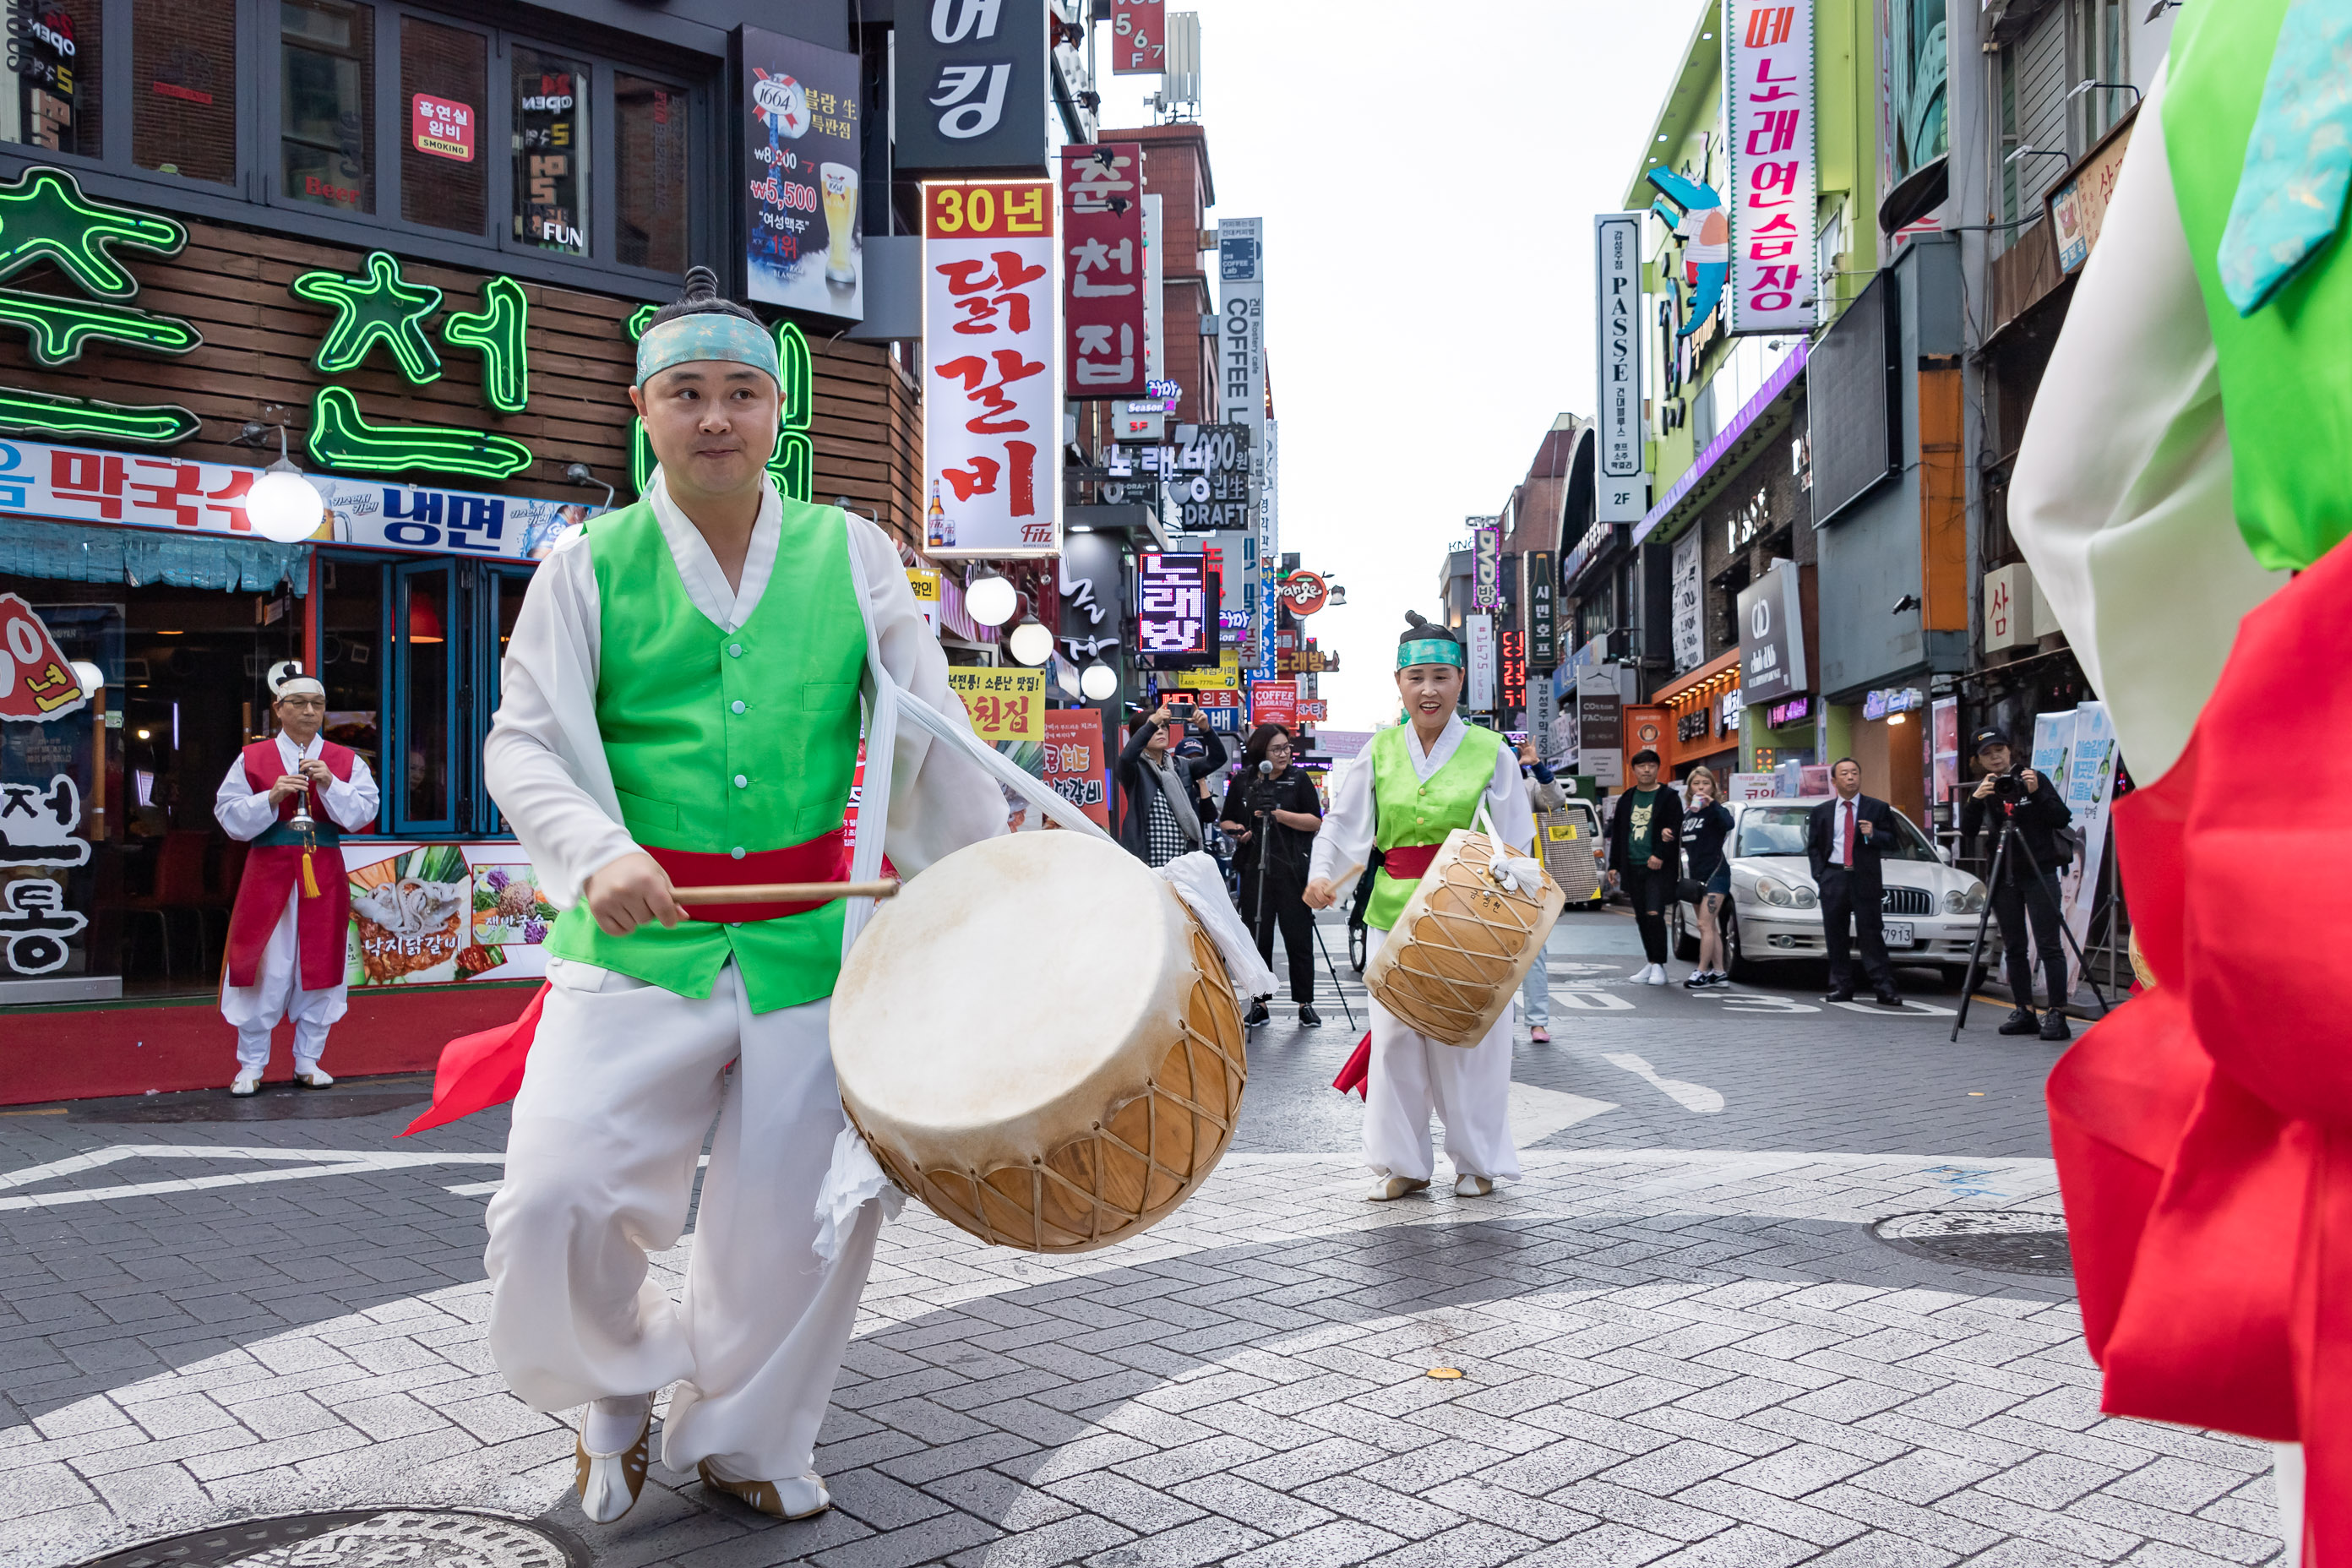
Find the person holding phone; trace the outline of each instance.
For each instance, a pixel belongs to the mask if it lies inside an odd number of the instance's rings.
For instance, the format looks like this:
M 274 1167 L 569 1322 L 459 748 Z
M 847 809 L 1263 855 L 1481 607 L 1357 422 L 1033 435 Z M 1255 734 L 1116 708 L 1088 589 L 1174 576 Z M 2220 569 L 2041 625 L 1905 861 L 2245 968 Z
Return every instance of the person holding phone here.
M 1155 868 L 1205 845 L 1201 818 L 1193 803 L 1198 781 L 1225 765 L 1228 754 L 1223 741 L 1205 725 L 1189 699 L 1179 707 L 1168 699 L 1137 726 L 1117 762 L 1118 778 L 1124 807 L 1119 825 L 1119 840 L 1132 853 Z M 1204 754 L 1190 761 L 1173 754 L 1172 743 L 1180 731 L 1188 726 L 1201 738 Z

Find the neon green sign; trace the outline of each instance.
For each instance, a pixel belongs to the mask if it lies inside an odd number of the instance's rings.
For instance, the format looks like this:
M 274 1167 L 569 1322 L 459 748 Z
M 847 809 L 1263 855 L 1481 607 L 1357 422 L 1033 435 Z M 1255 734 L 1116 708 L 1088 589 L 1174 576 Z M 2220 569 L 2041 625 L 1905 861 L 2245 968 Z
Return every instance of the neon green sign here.
M 535 460 L 530 448 L 509 437 L 457 427 L 432 426 L 377 426 L 367 423 L 360 413 L 355 396 L 346 388 L 327 385 L 315 394 L 308 446 L 313 458 L 324 466 L 352 472 L 393 474 L 421 470 L 500 480 L 530 466 Z
M 375 343 L 383 343 L 408 381 L 418 385 L 431 383 L 442 375 L 441 362 L 423 325 L 439 308 L 443 291 L 430 286 L 408 283 L 402 276 L 397 259 L 379 250 L 369 255 L 364 278 L 316 270 L 297 276 L 289 286 L 297 297 L 334 307 L 338 314 L 313 357 L 313 366 L 325 374 L 341 374 L 360 367 Z
M 507 414 L 523 411 L 529 399 L 529 368 L 526 340 L 529 304 L 521 288 L 513 279 L 502 276 L 487 279 L 482 287 L 483 310 L 478 313 L 452 315 L 442 328 L 444 340 L 454 346 L 474 349 L 483 356 L 483 394 L 493 407 Z
M 813 500 L 814 475 L 813 417 L 813 358 L 803 332 L 794 322 L 781 321 L 774 328 L 781 374 L 781 427 L 776 447 L 767 468 L 782 496 L 804 502 Z M 632 420 L 631 446 L 632 483 L 641 495 L 649 482 L 656 464 L 642 420 Z M 626 333 L 633 343 L 640 338 L 657 308 L 648 304 L 633 312 L 626 323 Z
M 50 263 L 89 299 L 73 299 L 18 289 L 0 289 L 0 325 L 26 329 L 31 358 L 46 368 L 70 363 L 94 341 L 117 342 L 159 353 L 180 355 L 201 346 L 201 333 L 184 319 L 142 310 L 124 302 L 136 297 L 140 284 L 114 255 L 117 247 L 171 257 L 184 247 L 187 230 L 174 220 L 86 196 L 71 174 L 40 166 L 0 185 L 0 279 L 41 262 Z M 184 440 L 202 427 L 197 416 L 179 405 L 128 405 L 25 389 L 0 387 L 0 429 L 44 435 L 98 436 L 162 447 Z
M 173 445 L 198 433 L 202 421 L 188 409 L 175 405 L 128 405 L 23 389 L 0 387 L 0 428 L 14 433 L 60 437 L 97 437 L 158 447 Z

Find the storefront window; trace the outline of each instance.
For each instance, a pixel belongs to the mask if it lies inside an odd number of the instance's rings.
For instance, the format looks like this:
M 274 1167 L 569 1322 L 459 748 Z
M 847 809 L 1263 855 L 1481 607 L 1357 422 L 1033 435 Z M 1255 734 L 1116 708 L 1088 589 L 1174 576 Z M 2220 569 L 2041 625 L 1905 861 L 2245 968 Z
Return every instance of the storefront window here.
M 572 255 L 588 255 L 588 72 L 585 65 L 520 44 L 513 47 L 514 238 L 527 245 Z
M 237 183 L 237 33 L 236 0 L 133 0 L 132 89 L 133 160 L 139 167 L 218 184 Z
M 401 189 L 403 216 L 406 221 L 480 236 L 488 223 L 487 158 L 480 136 L 488 97 L 488 39 L 482 35 L 404 16 L 401 20 L 403 99 L 407 110 L 408 135 L 402 144 Z
M 290 198 L 347 211 L 373 213 L 373 9 L 337 0 L 280 0 L 281 58 L 280 128 L 282 190 Z
M 688 186 L 689 122 L 687 95 L 675 88 L 621 73 L 615 79 L 618 205 L 617 258 L 622 264 L 678 274 L 687 267 L 687 194 Z
M 11 72 L 15 80 L 0 108 L 0 141 L 89 157 L 100 157 L 101 0 L 9 0 L 7 10 Z
M 320 646 L 321 678 L 327 688 L 328 714 L 325 728 L 328 738 L 354 751 L 381 780 L 384 774 L 382 754 L 382 704 L 384 568 L 379 563 L 331 560 L 321 563 Z
M 399 754 L 386 760 L 398 770 L 388 782 L 394 805 L 392 827 L 395 833 L 453 832 L 457 827 L 452 777 L 455 683 L 452 653 L 454 563 L 446 562 L 396 567 L 394 611 L 394 692 Z

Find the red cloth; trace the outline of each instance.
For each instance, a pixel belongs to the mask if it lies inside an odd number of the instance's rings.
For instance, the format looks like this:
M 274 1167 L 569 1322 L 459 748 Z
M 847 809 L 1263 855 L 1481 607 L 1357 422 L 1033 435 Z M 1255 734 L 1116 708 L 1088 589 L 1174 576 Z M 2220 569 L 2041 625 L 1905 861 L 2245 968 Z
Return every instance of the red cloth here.
M 1382 850 L 1382 868 L 1391 878 L 1401 880 L 1417 879 L 1426 874 L 1442 845 L 1402 846 Z
M 2297 742 L 2352 721 L 2352 683 L 2327 676 L 2352 657 L 2352 552 L 2335 550 L 2243 620 L 2230 660 L 2180 761 L 2159 781 L 2120 802 L 2114 817 L 2140 945 L 2158 984 L 2084 1036 L 2052 1072 L 2047 1097 L 2089 1348 L 2103 1370 L 2105 1411 L 2305 1444 L 2305 1562 L 2352 1562 L 2352 1057 L 2343 1047 L 2343 964 L 2326 945 L 2283 951 L 2277 924 L 2258 915 L 2307 904 L 2312 869 L 2339 858 L 2329 843 L 2352 844 L 2352 825 L 2309 804 L 2341 793 L 2326 778 L 2352 774 L 2352 763 Z M 2288 831 L 2297 852 L 2276 852 Z M 2296 768 L 2268 765 L 2293 753 Z
M 247 851 L 227 931 L 226 962 L 228 985 L 242 988 L 258 984 L 261 957 L 290 896 L 300 887 L 303 849 L 294 845 L 255 845 Z M 301 898 L 296 916 L 299 984 L 306 990 L 330 989 L 345 979 L 351 892 L 340 852 L 323 847 L 313 855 L 313 878 L 320 896 Z M 240 753 L 247 783 L 256 793 L 264 794 L 287 772 L 274 738 L 246 746 Z M 322 740 L 320 755 L 335 779 L 349 782 L 356 758 L 349 749 Z M 327 814 L 322 791 L 314 782 L 309 791 L 311 817 L 340 828 Z M 290 798 L 278 803 L 278 821 L 289 822 L 294 815 L 295 802 Z
M 1352 1091 L 1368 1100 L 1367 1086 L 1370 1056 L 1370 1035 L 1368 1031 L 1334 1080 L 1332 1087 L 1342 1093 Z
M 514 1024 L 454 1039 L 442 1048 L 431 1103 L 403 1133 L 404 1137 L 511 1100 L 519 1091 L 549 987 L 543 984 Z M 742 857 L 648 848 L 677 888 L 719 887 L 784 881 L 842 881 L 847 879 L 848 858 L 842 829 L 801 844 Z M 688 919 L 726 922 L 778 918 L 822 907 L 824 900 L 796 903 L 688 906 Z M 884 874 L 895 874 L 885 858 Z

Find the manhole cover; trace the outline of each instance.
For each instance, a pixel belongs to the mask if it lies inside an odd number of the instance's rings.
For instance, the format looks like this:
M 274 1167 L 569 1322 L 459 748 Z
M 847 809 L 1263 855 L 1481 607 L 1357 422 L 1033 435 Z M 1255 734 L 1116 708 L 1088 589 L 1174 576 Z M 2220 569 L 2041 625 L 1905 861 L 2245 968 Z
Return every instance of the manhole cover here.
M 226 1123 L 365 1117 L 422 1103 L 430 1097 L 421 1091 L 317 1091 L 289 1088 L 238 1098 L 223 1090 L 148 1097 L 142 1100 L 75 1106 L 68 1121 L 83 1123 L 142 1123 L 183 1122 Z
M 2055 1277 L 2071 1277 L 2072 1269 L 2063 1215 L 2056 1212 L 2018 1210 L 1920 1211 L 1886 1217 L 1871 1226 L 1873 1236 L 1904 1251 L 1944 1262 L 2011 1272 Z
M 253 1521 L 168 1539 L 100 1558 L 85 1568 L 574 1568 L 585 1557 L 575 1546 L 543 1527 L 466 1511 L 404 1509 L 301 1514 Z

